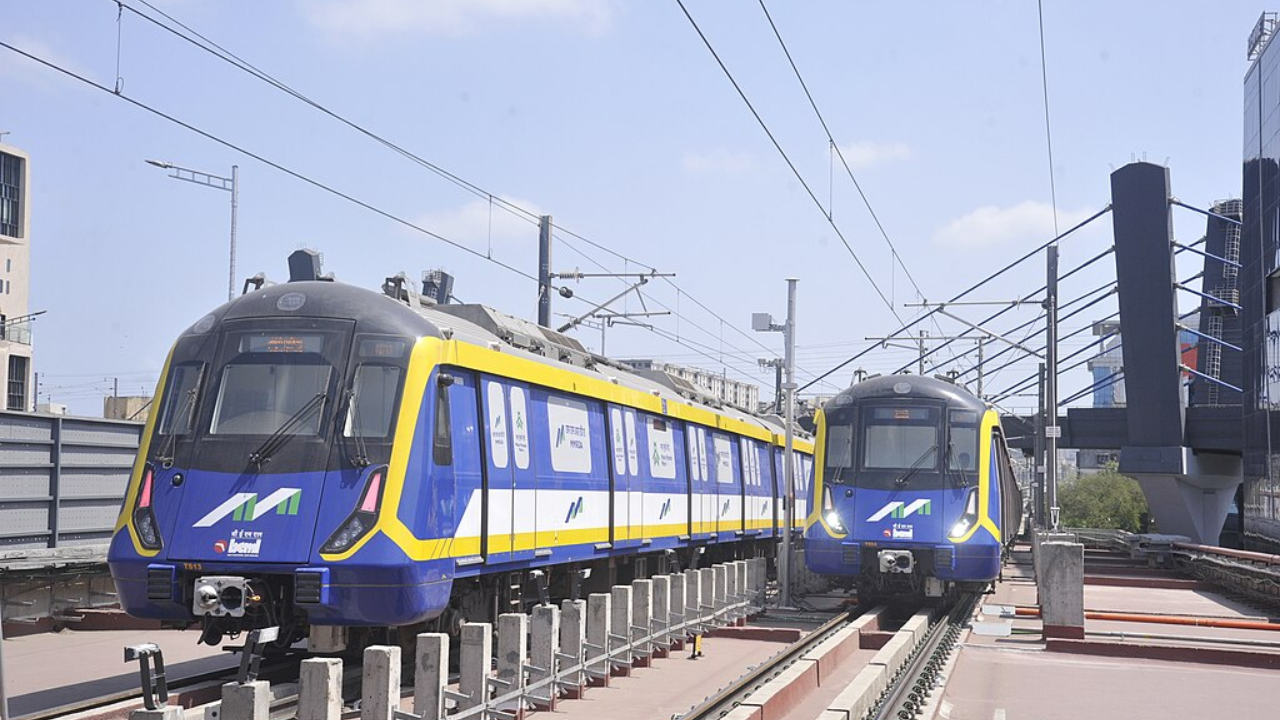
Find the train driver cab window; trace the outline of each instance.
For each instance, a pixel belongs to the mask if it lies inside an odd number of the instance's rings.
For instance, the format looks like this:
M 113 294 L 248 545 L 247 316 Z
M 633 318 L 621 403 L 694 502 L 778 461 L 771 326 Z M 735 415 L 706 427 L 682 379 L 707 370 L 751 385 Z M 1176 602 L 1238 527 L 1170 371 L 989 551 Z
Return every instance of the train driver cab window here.
M 377 364 L 362 364 L 357 368 L 352 386 L 343 433 L 344 437 L 356 437 L 381 439 L 389 436 L 396 409 L 403 370 L 399 367 Z
M 158 434 L 181 436 L 189 434 L 194 424 L 194 413 L 204 366 L 203 363 L 184 363 L 173 367 L 170 372 L 168 384 L 164 392 L 164 398 L 157 427 Z
M 949 441 L 947 451 L 947 464 L 949 469 L 973 472 L 977 470 L 978 452 L 979 412 L 970 410 L 951 410 L 949 414 Z
M 285 427 L 291 436 L 318 436 L 321 430 L 333 366 L 324 357 L 325 345 L 337 339 L 323 333 L 305 333 L 269 334 L 245 333 L 238 338 L 238 353 L 223 367 L 209 431 L 211 435 L 273 435 Z
M 863 470 L 889 470 L 918 472 L 937 470 L 939 453 L 939 409 L 932 407 L 893 405 L 889 406 L 873 406 L 866 408 L 863 417 Z
M 833 424 L 829 422 L 826 428 L 825 444 L 826 442 L 825 476 L 831 483 L 849 482 L 853 476 L 852 470 L 854 464 L 853 441 L 853 427 L 849 424 Z

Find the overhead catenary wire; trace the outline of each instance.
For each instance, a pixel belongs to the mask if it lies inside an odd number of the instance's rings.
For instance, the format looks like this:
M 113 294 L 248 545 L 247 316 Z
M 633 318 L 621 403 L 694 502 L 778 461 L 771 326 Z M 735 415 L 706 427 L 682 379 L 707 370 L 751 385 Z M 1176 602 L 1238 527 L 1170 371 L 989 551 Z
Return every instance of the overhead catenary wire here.
M 1115 249 L 1111 246 L 1097 254 L 1058 277 L 1060 282 L 1080 272 L 1109 255 Z M 985 325 L 1013 310 L 1017 305 L 1009 304 L 978 322 L 977 325 Z M 931 349 L 922 355 L 926 359 L 939 352 L 954 341 L 949 340 L 940 345 Z M 1035 297 L 1047 290 L 1047 286 L 1042 286 L 1023 297 Z M 1078 299 L 1059 304 L 1059 310 L 1076 302 Z M 961 332 L 961 336 L 966 336 L 975 330 L 968 329 Z M 1086 297 L 1102 289 L 1100 288 L 1085 293 Z M 940 312 L 948 303 L 942 303 L 936 310 Z M 1025 326 L 1019 326 L 1007 332 L 1016 332 Z M 960 353 L 960 357 L 975 351 L 971 350 Z M 1114 285 L 1114 281 L 1103 286 Z M 901 373 L 905 367 L 898 369 Z M 945 360 L 942 365 L 946 364 Z
M 125 9 L 183 40 L 289 95 L 363 135 L 388 148 L 493 205 L 532 224 L 536 224 L 540 217 L 539 213 L 508 200 L 420 156 L 298 91 L 159 8 L 147 0 L 136 0 L 191 35 L 185 34 L 123 2 L 119 3 Z M 560 234 L 564 235 L 591 246 L 626 262 L 635 264 L 649 271 L 656 271 L 656 266 L 630 257 L 559 224 L 552 222 L 553 236 L 567 247 L 571 246 Z M 774 351 L 754 337 L 742 331 L 736 324 L 730 323 L 670 278 L 664 278 L 669 285 L 690 298 L 696 305 L 722 322 L 726 322 L 736 332 L 770 353 Z M 575 248 L 584 258 L 591 258 Z M 606 269 L 603 265 L 592 260 L 599 267 Z
M 1047 153 L 1048 157 L 1048 168 L 1055 235 L 1058 231 L 1058 211 L 1056 197 L 1056 185 L 1054 175 L 1053 150 L 1049 103 L 1049 93 L 1047 77 L 1047 68 L 1043 12 L 1043 0 L 1037 0 L 1037 4 L 1039 27 L 1039 39 L 1041 59 L 1043 97 Z
M 901 269 L 915 290 L 918 297 L 925 298 L 924 293 L 906 265 L 857 178 L 853 172 L 808 86 L 764 1 L 757 0 L 776 38 L 824 131 L 831 147 L 857 192 L 870 217 L 889 248 L 893 259 Z
M 1109 202 L 1105 207 L 1066 231 L 1045 242 L 982 279 L 956 295 L 946 302 L 956 302 L 1039 253 L 1051 245 L 1069 236 L 1111 210 L 1111 206 Z M 803 391 L 813 384 L 846 367 L 876 349 L 871 347 L 854 355 L 821 374 L 813 381 L 798 389 Z M 891 332 L 888 337 L 901 337 L 900 334 L 914 327 L 927 318 L 938 313 L 940 308 L 933 308 L 923 315 Z
M 675 0 L 702 41 L 772 144 L 812 201 L 824 217 L 883 303 L 898 322 L 903 323 L 902 319 L 892 302 L 885 294 L 832 217 L 829 217 L 820 200 L 764 120 L 687 8 L 682 0 Z
M 119 93 L 88 78 L 19 48 L 4 41 L 0 41 L 0 46 L 91 87 L 114 96 L 142 110 L 261 163 L 320 190 L 363 208 L 396 223 L 416 231 L 534 282 L 539 282 L 537 277 L 505 262 L 488 257 L 484 253 L 448 238 L 347 193 L 278 163 L 264 156 L 189 123 L 123 93 Z
M 537 277 L 520 269 L 409 221 L 379 207 L 280 164 L 262 155 L 207 131 L 123 93 L 119 93 L 90 79 L 1 40 L 0 46 L 102 92 L 108 93 L 138 108 L 236 152 L 240 153 L 298 180 L 392 221 L 433 238 L 534 282 L 538 281 Z M 735 367 L 734 372 L 749 378 L 754 375 Z M 575 293 L 574 299 L 586 303 L 591 301 Z M 686 343 L 669 337 L 678 344 L 688 347 Z

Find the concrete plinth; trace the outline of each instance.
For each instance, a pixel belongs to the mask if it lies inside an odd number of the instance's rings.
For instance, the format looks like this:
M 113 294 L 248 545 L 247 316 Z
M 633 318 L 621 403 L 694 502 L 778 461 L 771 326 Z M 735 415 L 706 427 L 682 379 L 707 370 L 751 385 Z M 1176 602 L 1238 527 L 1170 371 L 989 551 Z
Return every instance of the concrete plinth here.
M 270 687 L 267 681 L 255 681 L 248 683 L 227 683 L 222 686 L 222 699 L 220 709 L 220 720 L 269 720 Z
M 674 628 L 683 623 L 685 619 L 687 588 L 687 575 L 683 573 L 677 573 L 670 576 L 669 628 Z M 674 650 L 683 649 L 685 633 L 681 630 L 670 630 L 666 636 L 670 647 Z
M 632 626 L 630 632 L 634 649 L 633 667 L 651 667 L 651 646 L 642 640 L 651 633 L 652 621 L 652 601 L 653 587 L 652 580 L 645 579 L 632 581 Z
M 672 575 L 660 575 L 652 578 L 653 588 L 651 621 L 650 625 L 655 635 L 655 640 L 651 647 L 652 656 L 656 658 L 666 658 L 669 645 L 667 630 L 670 625 L 670 604 Z
M 445 717 L 444 691 L 448 681 L 448 670 L 450 658 L 449 635 L 441 633 L 424 633 L 417 635 L 415 673 L 415 688 L 413 712 L 425 720 L 439 720 Z
M 627 648 L 630 640 L 630 629 L 633 623 L 633 589 L 628 586 L 614 586 L 611 591 L 612 603 L 611 630 L 609 646 L 613 653 L 611 674 L 616 677 L 625 677 L 630 675 L 631 670 L 632 654 Z
M 708 618 L 717 610 L 715 591 L 715 568 L 703 568 L 698 570 L 699 602 L 698 617 Z
M 466 697 L 458 701 L 458 710 L 467 710 L 483 704 L 488 698 L 488 679 L 490 675 L 492 663 L 492 626 L 488 623 L 467 623 L 462 626 L 459 671 L 459 693 Z
M 553 678 L 558 664 L 556 656 L 559 649 L 560 624 L 560 609 L 552 605 L 541 605 L 534 608 L 530 622 L 530 644 L 529 663 L 532 667 L 529 673 L 528 682 L 532 684 Z M 553 684 L 544 689 L 533 691 L 531 695 L 535 708 L 541 710 L 553 710 L 558 690 Z
M 572 667 L 582 664 L 586 657 L 585 653 L 587 604 L 584 600 L 564 600 L 561 606 L 559 650 L 562 666 Z M 571 699 L 581 698 L 584 693 L 586 685 L 585 673 L 579 672 L 565 679 L 572 683 L 561 688 L 565 696 Z
M 300 684 L 298 700 L 298 720 L 339 720 L 342 712 L 342 684 L 343 662 L 339 659 L 309 659 L 302 662 L 300 670 Z
M 365 648 L 363 655 L 361 720 L 395 720 L 395 713 L 399 708 L 401 680 L 401 648 L 397 646 L 373 646 Z
M 587 640 L 586 656 L 589 662 L 588 669 L 592 671 L 589 675 L 588 685 L 595 687 L 607 686 L 611 670 L 608 662 L 604 659 L 611 644 L 610 633 L 612 626 L 612 596 L 608 593 L 592 593 L 587 600 L 586 634 Z
M 1083 545 L 1076 543 L 1050 541 L 1040 543 L 1041 570 L 1037 580 L 1037 586 L 1045 637 L 1084 639 L 1083 569 L 1084 561 Z
M 494 693 L 504 695 L 524 686 L 524 676 L 523 667 L 527 653 L 529 629 L 529 617 L 522 613 L 505 613 L 498 616 L 497 660 L 496 676 L 501 682 Z M 506 702 L 499 705 L 499 709 L 521 714 L 524 709 L 518 702 Z

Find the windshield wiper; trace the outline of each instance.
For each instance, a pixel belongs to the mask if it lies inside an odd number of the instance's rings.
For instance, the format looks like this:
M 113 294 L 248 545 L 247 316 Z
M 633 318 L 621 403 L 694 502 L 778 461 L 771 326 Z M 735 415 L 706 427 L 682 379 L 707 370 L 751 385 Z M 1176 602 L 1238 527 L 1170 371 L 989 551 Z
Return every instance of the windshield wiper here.
M 173 423 L 156 453 L 153 460 L 166 468 L 171 467 L 174 461 L 173 452 L 176 448 L 176 441 L 179 434 L 175 431 L 179 427 L 179 423 L 189 419 L 190 410 L 194 407 L 194 400 L 198 392 L 199 384 L 185 392 L 182 402 L 176 410 Z M 185 422 L 183 427 L 189 428 L 191 423 Z
M 270 460 L 271 456 L 291 438 L 301 426 L 303 422 L 320 407 L 327 395 L 326 391 L 320 391 L 292 415 L 273 433 L 267 438 L 259 448 L 249 454 L 249 461 L 260 468 Z
M 909 467 L 907 472 L 895 480 L 895 484 L 900 485 L 905 485 L 909 480 L 921 467 L 926 458 L 936 451 L 938 444 L 934 443 L 919 456 Z
M 960 478 L 960 487 L 967 488 L 969 484 L 967 473 L 963 465 L 958 464 L 954 467 L 951 466 L 951 460 L 957 459 L 953 443 L 948 442 L 947 459 L 948 474 L 950 475 L 953 471 L 958 471 Z
M 354 389 L 347 390 L 347 411 L 351 428 L 350 438 L 354 441 L 356 453 L 352 460 L 353 464 L 361 468 L 367 467 L 371 462 L 367 453 L 366 443 L 360 428 L 356 426 L 358 422 L 358 409 L 356 405 L 359 396 Z

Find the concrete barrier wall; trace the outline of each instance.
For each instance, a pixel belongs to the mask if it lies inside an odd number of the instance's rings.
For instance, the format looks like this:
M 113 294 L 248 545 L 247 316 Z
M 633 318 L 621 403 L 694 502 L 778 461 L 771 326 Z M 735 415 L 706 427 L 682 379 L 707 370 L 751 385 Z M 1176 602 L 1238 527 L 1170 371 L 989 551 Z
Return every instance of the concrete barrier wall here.
M 730 576 L 745 584 L 748 564 L 717 565 L 706 569 L 706 584 L 700 572 L 646 579 L 589 596 L 587 601 L 564 601 L 561 607 L 537 606 L 531 616 L 512 612 L 498 617 L 496 649 L 492 624 L 464 623 L 459 638 L 458 689 L 447 689 L 451 649 L 449 636 L 429 632 L 418 636 L 413 658 L 415 693 L 412 712 L 424 720 L 444 720 L 447 698 L 458 704 L 450 719 L 476 718 L 497 712 L 520 716 L 529 709 L 553 709 L 557 699 L 583 696 L 589 684 L 607 684 L 609 674 L 625 674 L 634 664 L 646 662 L 675 638 L 683 639 L 758 611 L 735 580 L 736 592 L 730 593 Z M 400 708 L 401 666 L 399 647 L 372 646 L 364 650 L 360 717 L 364 720 L 394 720 Z M 341 720 L 341 659 L 314 659 L 303 662 L 299 684 L 299 720 Z M 272 689 L 268 682 L 228 683 L 217 711 L 220 720 L 266 720 Z M 174 720 L 168 709 L 133 712 L 131 720 Z M 817 660 L 803 660 L 799 667 L 816 678 Z M 693 593 L 687 583 L 698 578 Z

